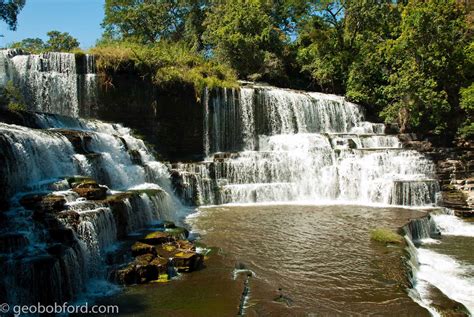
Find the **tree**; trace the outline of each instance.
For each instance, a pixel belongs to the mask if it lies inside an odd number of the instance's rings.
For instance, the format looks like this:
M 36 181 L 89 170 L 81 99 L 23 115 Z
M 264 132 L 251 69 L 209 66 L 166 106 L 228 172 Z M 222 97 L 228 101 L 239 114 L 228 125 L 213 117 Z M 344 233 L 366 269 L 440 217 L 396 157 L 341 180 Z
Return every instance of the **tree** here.
M 206 28 L 203 37 L 205 43 L 209 45 L 212 51 L 212 56 L 222 62 L 230 65 L 243 77 L 262 72 L 266 68 L 272 72 L 274 68 L 272 66 L 279 68 L 281 64 L 278 60 L 285 38 L 285 34 L 277 27 L 269 14 L 268 8 L 263 5 L 261 1 L 257 0 L 227 0 L 214 5 L 208 14 L 204 23 Z
M 153 1 L 145 0 L 105 0 L 105 17 L 102 24 L 105 30 L 105 37 L 115 39 L 123 39 L 136 41 L 145 44 L 151 44 L 163 39 L 176 41 L 186 39 L 189 44 L 199 49 L 201 48 L 202 23 L 209 0 L 157 0 Z
M 386 41 L 385 53 L 391 68 L 391 72 L 385 91 L 390 105 L 382 112 L 382 116 L 389 122 L 397 118 L 403 128 L 418 127 L 425 131 L 431 130 L 436 133 L 443 131 L 449 126 L 453 127 L 460 123 L 451 121 L 459 116 L 451 116 L 458 104 L 459 90 L 464 80 L 463 66 L 466 60 L 464 48 L 468 42 L 465 11 L 453 0 L 430 0 L 420 1 L 410 0 L 403 9 L 400 27 L 400 35 L 395 39 Z
M 304 12 L 298 24 L 298 60 L 301 65 L 302 71 L 308 72 L 319 88 L 321 90 L 336 93 L 343 93 L 347 79 L 348 68 L 351 62 L 353 57 L 344 39 L 344 13 L 347 5 L 345 1 L 319 1 L 315 4 L 304 1 L 295 2 L 297 7 L 303 8 Z
M 4 21 L 8 26 L 10 30 L 16 30 L 17 24 L 17 17 L 19 13 L 24 6 L 25 4 L 25 0 L 0 0 L 0 20 Z
M 65 52 L 69 52 L 79 47 L 80 43 L 73 37 L 69 33 L 65 32 L 53 31 L 47 32 L 48 39 L 46 44 L 46 48 L 48 51 Z
M 464 137 L 474 138 L 474 83 L 466 88 L 462 88 L 460 92 L 461 96 L 461 100 L 460 104 L 461 108 L 465 111 L 466 115 L 465 121 L 459 130 L 459 133 Z
M 46 46 L 42 39 L 38 38 L 26 38 L 19 42 L 13 43 L 10 48 L 18 48 L 26 51 L 30 53 L 38 53 L 42 52 L 46 50 Z
M 384 92 L 384 88 L 388 83 L 388 78 L 390 74 L 390 67 L 387 63 L 383 48 L 387 40 L 399 37 L 399 28 L 403 6 L 401 3 L 396 4 L 391 1 L 381 1 L 374 3 L 367 1 L 354 1 L 349 3 L 346 12 L 344 37 L 350 48 L 353 59 L 348 69 L 346 92 L 346 96 L 351 100 L 365 105 L 370 108 L 372 113 L 378 113 L 383 107 L 387 105 L 388 101 Z

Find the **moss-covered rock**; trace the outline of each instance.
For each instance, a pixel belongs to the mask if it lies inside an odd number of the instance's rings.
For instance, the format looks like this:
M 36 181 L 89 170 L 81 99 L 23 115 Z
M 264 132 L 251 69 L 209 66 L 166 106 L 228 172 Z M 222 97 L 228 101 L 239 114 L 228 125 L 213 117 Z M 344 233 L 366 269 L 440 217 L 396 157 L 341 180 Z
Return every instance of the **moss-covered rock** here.
M 168 233 L 160 231 L 156 231 L 145 236 L 144 238 L 140 239 L 140 243 L 141 242 L 148 244 L 155 245 L 164 243 L 169 242 L 174 238 Z
M 75 188 L 77 186 L 81 184 L 97 184 L 97 183 L 93 178 L 85 176 L 70 176 L 72 177 L 67 177 L 66 179 L 69 184 L 71 188 Z
M 403 237 L 389 229 L 383 228 L 377 228 L 371 231 L 371 239 L 374 241 L 387 244 L 399 244 L 403 243 Z
M 131 249 L 132 253 L 132 255 L 136 257 L 137 256 L 148 254 L 152 254 L 156 255 L 156 251 L 154 247 L 151 245 L 145 243 L 139 242 L 135 242 L 137 243 L 134 243 Z
M 72 191 L 76 192 L 80 197 L 83 197 L 89 200 L 103 200 L 106 198 L 107 194 L 107 188 L 105 187 L 101 187 L 95 184 L 89 183 L 90 184 L 85 184 L 83 183 L 72 189 Z

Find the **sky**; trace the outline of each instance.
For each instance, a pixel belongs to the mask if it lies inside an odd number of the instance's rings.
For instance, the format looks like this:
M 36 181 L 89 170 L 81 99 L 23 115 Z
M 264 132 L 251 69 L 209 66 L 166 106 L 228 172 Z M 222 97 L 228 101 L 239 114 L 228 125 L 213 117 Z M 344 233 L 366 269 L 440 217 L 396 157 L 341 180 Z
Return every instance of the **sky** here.
M 102 31 L 100 25 L 104 15 L 104 0 L 26 0 L 26 4 L 18 17 L 18 26 L 16 31 L 10 31 L 4 22 L 0 22 L 0 34 L 4 35 L 0 40 L 0 47 L 4 47 L 7 44 L 19 41 L 25 38 L 36 38 L 47 39 L 46 33 L 52 30 L 56 30 L 62 32 L 67 32 L 79 40 L 81 48 L 86 49 L 94 45 L 97 39 L 101 37 Z

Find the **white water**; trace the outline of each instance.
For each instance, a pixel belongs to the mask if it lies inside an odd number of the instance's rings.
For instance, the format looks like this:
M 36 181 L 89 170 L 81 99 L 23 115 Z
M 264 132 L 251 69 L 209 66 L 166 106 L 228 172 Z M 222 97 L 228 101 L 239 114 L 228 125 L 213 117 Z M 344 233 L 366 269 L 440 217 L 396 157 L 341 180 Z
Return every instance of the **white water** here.
M 417 286 L 418 291 L 425 296 L 429 296 L 424 289 L 425 286 L 423 281 L 435 286 L 450 298 L 465 305 L 471 314 L 474 314 L 474 265 L 469 265 L 464 263 L 460 263 L 451 257 L 429 250 L 423 248 L 419 248 L 418 253 L 419 269 L 417 273 L 417 279 L 420 281 Z
M 434 165 L 417 151 L 404 150 L 397 137 L 384 134 L 384 125 L 366 122 L 361 108 L 339 96 L 316 93 L 308 93 L 263 86 L 254 86 L 234 90 L 206 91 L 205 103 L 204 144 L 209 156 L 207 162 L 196 167 L 184 165 L 180 167 L 187 186 L 186 196 L 198 195 L 197 201 L 204 204 L 223 203 L 253 203 L 283 201 L 351 201 L 355 203 L 404 205 L 409 206 L 433 206 L 436 202 L 437 183 L 434 179 Z M 220 154 L 215 152 L 239 152 L 232 154 Z
M 84 65 L 76 64 L 76 55 L 69 53 L 58 53 L 54 52 L 37 55 L 27 55 L 18 50 L 0 50 L 0 64 L 3 70 L 0 75 L 0 86 L 4 86 L 8 81 L 12 81 L 20 89 L 24 96 L 29 110 L 43 112 L 59 114 L 75 117 L 80 116 L 80 108 L 84 111 L 83 116 L 91 116 L 97 104 L 97 76 L 95 72 L 95 65 L 94 58 L 89 55 L 84 56 Z M 78 66 L 84 68 L 79 71 Z
M 474 314 L 474 264 L 457 259 L 451 256 L 429 248 L 429 244 L 444 244 L 442 236 L 452 236 L 465 237 L 474 243 L 474 224 L 460 219 L 448 212 L 447 214 L 439 213 L 431 213 L 431 221 L 423 221 L 416 228 L 411 230 L 417 230 L 417 239 L 422 245 L 417 248 L 412 244 L 410 239 L 408 238 L 410 249 L 415 288 L 414 289 L 415 293 L 414 298 L 420 301 L 423 306 L 429 307 L 432 301 L 430 298 L 430 285 L 435 286 L 448 297 L 464 305 L 469 311 L 471 315 Z M 441 235 L 441 239 L 434 239 L 430 238 L 433 228 L 434 225 Z M 439 315 L 435 308 L 429 308 L 433 315 Z
M 21 275 L 28 270 L 33 271 L 28 276 L 42 280 L 34 274 L 48 277 L 54 294 L 47 295 L 59 302 L 72 299 L 83 291 L 90 292 L 88 280 L 106 277 L 104 259 L 108 249 L 116 243 L 119 235 L 130 234 L 158 220 L 168 220 L 177 221 L 183 208 L 173 193 L 168 169 L 164 164 L 155 161 L 142 141 L 132 137 L 130 130 L 122 126 L 93 121 L 79 120 L 47 115 L 38 115 L 37 119 L 44 129 L 35 129 L 0 123 L 0 152 L 5 159 L 0 169 L 2 181 L 10 191 L 9 196 L 19 192 L 11 202 L 11 210 L 4 213 L 7 224 L 0 229 L 0 234 L 23 233 L 26 241 L 25 246 L 20 245 L 11 253 L 6 253 L 9 277 L 0 281 L 10 289 L 20 289 L 8 294 L 8 302 L 24 304 L 41 300 L 44 295 L 37 284 L 26 284 Z M 46 191 L 65 198 L 66 202 L 65 212 L 78 213 L 78 219 L 68 217 L 58 218 L 63 227 L 73 229 L 78 242 L 74 248 L 66 248 L 63 255 L 55 260 L 48 255 L 48 234 L 41 225 L 31 220 L 32 212 L 26 210 L 18 204 L 18 199 L 32 190 L 39 192 Z M 125 219 L 125 232 L 119 232 L 123 226 L 116 222 L 113 212 L 104 201 L 88 201 L 71 191 L 65 177 L 79 174 L 94 178 L 101 184 L 107 184 L 114 194 L 129 190 L 138 194 L 123 200 L 126 212 Z M 56 128 L 74 128 L 82 139 L 82 146 L 87 153 L 79 155 L 67 138 Z M 131 152 L 139 156 L 140 164 L 133 162 Z M 42 264 L 51 260 L 51 266 Z
M 474 223 L 465 221 L 453 215 L 445 214 L 439 214 L 432 216 L 438 228 L 439 228 L 443 235 L 461 236 L 470 237 L 474 237 Z

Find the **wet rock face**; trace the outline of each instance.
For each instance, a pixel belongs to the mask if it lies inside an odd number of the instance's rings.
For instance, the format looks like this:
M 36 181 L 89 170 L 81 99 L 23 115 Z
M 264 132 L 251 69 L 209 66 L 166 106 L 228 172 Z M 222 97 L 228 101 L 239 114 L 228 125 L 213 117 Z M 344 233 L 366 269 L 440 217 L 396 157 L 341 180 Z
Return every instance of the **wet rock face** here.
M 65 209 L 66 200 L 61 196 L 49 195 L 35 194 L 27 195 L 21 198 L 20 203 L 22 206 L 29 210 L 35 211 L 35 214 L 41 215 L 47 213 L 55 213 L 63 211 Z
M 194 88 L 190 86 L 177 85 L 161 90 L 155 86 L 149 77 L 144 78 L 134 71 L 135 70 L 125 70 L 111 71 L 98 77 L 98 107 L 92 111 L 85 111 L 88 109 L 80 109 L 80 116 L 114 122 L 120 122 L 136 131 L 147 140 L 164 159 L 177 161 L 182 160 L 201 160 L 204 156 L 203 133 L 203 108 Z M 135 155 L 132 159 L 139 159 Z
M 0 253 L 11 253 L 28 245 L 28 240 L 25 235 L 24 235 L 20 233 L 8 233 L 0 235 Z
M 85 154 L 93 152 L 89 149 L 89 148 L 92 138 L 90 134 L 86 132 L 74 130 L 56 129 L 55 131 L 61 134 L 67 138 L 70 141 L 74 148 L 76 153 L 81 154 Z

